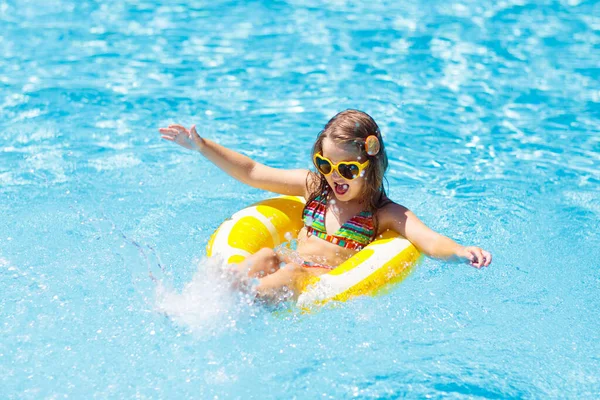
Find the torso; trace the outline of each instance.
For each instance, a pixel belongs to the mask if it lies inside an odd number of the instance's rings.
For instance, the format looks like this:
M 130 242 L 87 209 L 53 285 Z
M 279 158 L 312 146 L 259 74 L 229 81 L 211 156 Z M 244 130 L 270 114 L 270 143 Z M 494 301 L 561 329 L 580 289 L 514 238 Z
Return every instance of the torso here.
M 326 195 L 314 200 L 309 206 L 311 213 L 316 210 L 314 220 L 310 217 L 305 222 L 305 226 L 298 235 L 298 246 L 297 250 L 301 257 L 308 261 L 331 266 L 336 266 L 344 262 L 359 250 L 356 246 L 366 246 L 374 236 L 372 223 L 373 215 L 361 209 L 359 204 L 352 207 L 337 208 L 334 213 L 333 207 L 325 201 Z M 355 248 L 348 248 L 340 246 L 340 242 L 348 241 L 350 246 L 355 246 Z M 317 274 L 328 272 L 331 269 L 315 268 Z M 329 235 L 327 240 L 317 235 L 316 230 L 320 236 Z M 337 244 L 330 242 L 332 236 Z
M 337 266 L 358 252 L 355 250 L 347 249 L 325 241 L 315 236 L 308 236 L 306 227 L 303 227 L 298 236 L 298 245 L 297 250 L 300 256 L 304 259 L 318 264 L 322 264 L 330 266 Z M 330 272 L 330 269 L 322 268 L 315 268 L 315 270 L 322 270 L 323 273 Z

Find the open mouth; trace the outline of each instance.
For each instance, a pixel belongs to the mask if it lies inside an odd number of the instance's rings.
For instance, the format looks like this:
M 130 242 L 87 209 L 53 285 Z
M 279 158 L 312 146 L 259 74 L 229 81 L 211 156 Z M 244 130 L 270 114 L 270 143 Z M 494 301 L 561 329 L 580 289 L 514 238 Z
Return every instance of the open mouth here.
M 339 184 L 334 182 L 334 189 L 337 195 L 344 195 L 349 189 L 349 185 L 347 184 Z

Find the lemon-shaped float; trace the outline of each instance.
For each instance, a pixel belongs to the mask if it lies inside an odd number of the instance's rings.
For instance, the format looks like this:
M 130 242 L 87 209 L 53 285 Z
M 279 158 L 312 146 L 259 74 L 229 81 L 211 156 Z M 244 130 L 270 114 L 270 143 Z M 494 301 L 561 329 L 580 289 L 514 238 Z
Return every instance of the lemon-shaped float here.
M 420 254 L 413 244 L 395 232 L 388 231 L 340 265 L 328 273 L 310 278 L 305 284 L 297 302 L 299 307 L 307 307 L 324 304 L 330 301 L 346 301 L 353 297 L 364 295 L 372 296 L 384 293 L 407 276 L 419 259 Z M 207 256 L 219 256 L 229 263 L 238 263 L 264 247 L 273 248 L 297 236 L 303 226 L 302 213 L 305 199 L 291 195 L 263 200 L 235 213 L 220 225 L 210 238 L 207 247 Z

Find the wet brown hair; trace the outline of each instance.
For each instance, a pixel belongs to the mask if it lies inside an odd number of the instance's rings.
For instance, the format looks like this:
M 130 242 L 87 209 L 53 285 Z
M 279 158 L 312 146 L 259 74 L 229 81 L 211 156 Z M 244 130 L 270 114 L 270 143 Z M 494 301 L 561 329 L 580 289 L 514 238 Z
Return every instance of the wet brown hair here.
M 356 146 L 361 162 L 367 158 L 370 162 L 364 172 L 364 184 L 361 196 L 365 201 L 365 209 L 374 215 L 374 235 L 377 235 L 378 225 L 376 215 L 376 211 L 391 201 L 387 197 L 384 186 L 384 175 L 388 165 L 388 160 L 381 134 L 378 126 L 371 116 L 359 110 L 349 109 L 339 113 L 330 119 L 318 136 L 313 146 L 311 157 L 318 153 L 322 154 L 323 140 L 328 138 L 338 145 Z M 306 206 L 320 195 L 328 193 L 331 189 L 324 176 L 320 173 L 311 171 L 307 181 L 308 195 Z M 365 151 L 365 139 L 371 135 L 375 135 L 380 143 L 380 150 L 375 156 L 369 156 Z

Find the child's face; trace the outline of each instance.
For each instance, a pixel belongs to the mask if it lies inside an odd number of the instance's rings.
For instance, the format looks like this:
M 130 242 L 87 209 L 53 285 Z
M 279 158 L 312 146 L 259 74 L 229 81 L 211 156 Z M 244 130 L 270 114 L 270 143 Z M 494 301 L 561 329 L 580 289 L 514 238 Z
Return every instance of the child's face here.
M 331 174 L 324 177 L 332 189 L 337 199 L 344 202 L 355 200 L 360 200 L 360 196 L 364 185 L 364 172 L 356 178 L 352 180 L 345 179 L 334 170 Z M 353 145 L 343 145 L 337 144 L 329 138 L 324 138 L 322 145 L 322 155 L 336 164 L 342 161 L 357 161 L 362 164 L 366 159 L 360 159 L 360 152 Z

